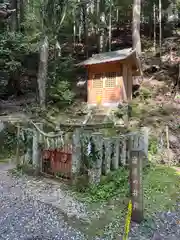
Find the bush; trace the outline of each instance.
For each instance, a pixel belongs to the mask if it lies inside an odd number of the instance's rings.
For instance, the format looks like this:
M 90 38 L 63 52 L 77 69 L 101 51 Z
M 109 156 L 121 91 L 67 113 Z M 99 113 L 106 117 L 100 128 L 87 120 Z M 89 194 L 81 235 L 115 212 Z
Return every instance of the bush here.
M 73 59 L 70 57 L 61 57 L 55 61 L 52 57 L 51 61 L 50 59 L 49 66 L 48 82 L 49 88 L 49 94 L 50 100 L 51 100 L 55 103 L 57 103 L 59 107 L 61 107 L 65 105 L 70 105 L 72 102 L 75 96 L 71 89 L 71 83 L 75 76 L 74 75 L 74 66 Z
M 140 90 L 140 99 L 143 100 L 147 99 L 152 97 L 152 91 L 144 87 L 141 87 Z
M 153 155 L 157 154 L 158 150 L 158 139 L 155 137 L 151 137 L 149 140 L 149 148 L 148 146 L 149 153 Z
M 81 179 L 81 184 L 77 184 L 75 190 L 80 193 L 81 201 L 82 199 L 85 201 L 89 202 L 93 202 L 106 201 L 113 198 L 113 197 L 120 196 L 124 196 L 124 197 L 128 196 L 129 192 L 128 181 L 128 171 L 123 168 L 118 169 L 118 170 L 110 172 L 107 176 L 103 176 L 99 185 L 89 186 L 86 181 L 84 177 L 79 179 L 80 181 Z
M 66 104 L 70 105 L 72 102 L 75 95 L 70 89 L 70 84 L 66 81 L 60 81 L 56 84 L 53 85 L 55 86 L 51 86 L 50 92 L 50 96 L 52 100 L 56 103 L 58 103 L 59 106 L 68 105 Z
M 22 68 L 22 63 L 24 54 L 28 53 L 29 49 L 29 47 L 27 39 L 20 33 L 2 33 L 4 34 L 0 34 L 0 70 L 10 72 L 12 73 Z

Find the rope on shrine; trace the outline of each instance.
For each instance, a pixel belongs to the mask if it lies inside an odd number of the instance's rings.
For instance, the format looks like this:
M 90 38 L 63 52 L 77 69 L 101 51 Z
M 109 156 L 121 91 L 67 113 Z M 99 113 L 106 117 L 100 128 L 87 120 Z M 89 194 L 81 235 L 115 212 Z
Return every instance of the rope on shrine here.
M 30 121 L 32 124 L 36 129 L 36 130 L 40 131 L 38 132 L 40 133 L 44 136 L 49 138 L 53 138 L 62 137 L 63 133 L 62 130 L 60 133 L 56 134 L 48 134 L 43 131 L 38 127 L 36 123 L 35 124 L 32 120 Z
M 56 138 L 60 138 L 62 143 L 63 145 L 64 143 L 63 136 L 63 132 L 61 131 L 60 133 L 56 134 L 50 134 L 46 133 L 42 130 L 39 128 L 37 123 L 35 123 L 31 120 L 30 122 L 41 135 L 46 138 L 46 141 L 49 141 L 48 138 L 52 139 Z M 32 133 L 33 133 L 33 129 L 20 126 L 18 126 L 14 124 L 17 128 L 19 127 L 22 129 L 20 130 L 28 131 Z M 24 138 L 23 135 L 24 134 L 21 134 L 23 138 Z

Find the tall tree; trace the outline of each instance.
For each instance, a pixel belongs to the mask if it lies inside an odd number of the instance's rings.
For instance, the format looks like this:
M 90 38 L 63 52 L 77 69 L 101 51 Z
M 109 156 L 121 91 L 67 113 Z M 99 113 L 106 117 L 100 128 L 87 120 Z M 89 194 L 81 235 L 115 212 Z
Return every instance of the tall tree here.
M 112 35 L 112 10 L 113 0 L 110 0 L 109 13 L 109 30 L 108 28 L 109 32 L 109 51 L 111 51 L 111 47 Z
M 141 0 L 134 0 L 133 7 L 133 18 L 132 35 L 133 45 L 133 49 L 136 49 L 138 54 L 141 55 L 141 45 L 140 28 L 140 24 L 141 8 Z
M 12 14 L 11 19 L 11 26 L 10 24 L 11 31 L 16 32 L 19 28 L 18 13 L 18 1 L 16 0 L 11 0 L 11 9 L 16 9 L 16 11 Z
M 82 1 L 81 6 L 82 6 L 82 10 L 83 24 L 84 40 L 84 48 L 85 55 L 88 59 L 88 26 L 87 21 L 88 23 L 87 19 L 88 21 L 87 16 L 87 5 L 86 1 Z
M 42 25 L 42 43 L 40 49 L 40 58 L 38 76 L 38 80 L 39 96 L 40 106 L 45 109 L 46 95 L 47 71 L 48 67 L 48 59 L 49 43 L 49 39 L 50 37 L 54 46 L 54 78 L 56 75 L 56 70 L 57 58 L 56 49 L 60 50 L 60 44 L 58 41 L 58 35 L 60 31 L 60 29 L 64 21 L 66 14 L 68 1 L 64 0 L 60 2 L 57 0 L 48 0 L 44 2 L 43 2 L 41 7 Z
M 106 4 L 105 0 L 99 0 L 99 8 L 98 6 L 99 11 L 98 15 L 99 21 L 99 52 L 103 52 L 105 51 L 106 43 L 106 36 L 105 29 L 106 25 L 105 10 Z
M 161 62 L 161 58 L 162 46 L 162 5 L 161 0 L 159 0 L 159 46 L 160 60 Z
M 20 0 L 19 3 L 20 17 L 19 21 L 20 23 L 20 28 L 21 32 L 24 32 L 24 28 L 25 16 L 25 0 Z

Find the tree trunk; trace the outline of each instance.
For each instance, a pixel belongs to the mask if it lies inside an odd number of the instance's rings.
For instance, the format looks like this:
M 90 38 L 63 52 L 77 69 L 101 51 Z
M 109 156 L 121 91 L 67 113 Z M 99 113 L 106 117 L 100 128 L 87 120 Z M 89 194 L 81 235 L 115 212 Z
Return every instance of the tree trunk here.
M 109 51 L 111 51 L 111 47 L 112 35 L 112 0 L 110 0 L 110 4 L 109 19 Z
M 24 26 L 23 26 L 25 19 L 25 0 L 20 0 L 20 6 L 19 4 L 20 10 L 20 28 L 21 32 L 24 32 Z
M 105 50 L 105 25 L 106 25 L 105 18 L 105 2 L 104 0 L 100 0 L 99 5 L 100 3 L 99 10 L 99 21 L 100 19 L 99 26 L 99 52 L 104 52 Z
M 133 45 L 133 49 L 136 49 L 138 54 L 141 55 L 141 46 L 140 29 L 140 22 L 141 4 L 141 0 L 134 0 L 133 7 L 133 18 L 132 35 Z
M 19 27 L 18 20 L 18 1 L 16 0 L 11 0 L 11 9 L 16 9 L 16 11 L 12 13 L 11 20 L 10 28 L 12 32 L 16 32 L 17 31 Z
M 116 12 L 116 23 L 119 24 L 119 9 L 117 7 Z
M 16 70 L 15 72 L 11 72 L 8 80 L 7 89 L 8 95 L 10 96 L 14 94 L 17 96 L 19 96 L 23 94 L 21 90 L 20 81 L 20 71 Z
M 153 12 L 154 24 L 154 45 L 153 43 L 154 48 L 154 52 L 156 52 L 156 6 L 154 2 L 153 8 Z
M 161 63 L 161 59 L 162 45 L 162 7 L 161 0 L 159 0 L 159 49 L 160 57 L 160 61 Z
M 88 33 L 87 18 L 87 6 L 86 2 L 83 2 L 82 5 L 83 20 L 83 24 L 84 40 L 84 52 L 86 57 L 88 58 Z
M 74 52 L 76 41 L 76 10 L 74 7 L 73 12 L 73 50 Z
M 81 8 L 80 10 L 79 23 L 78 34 L 78 38 L 80 44 L 82 40 L 82 32 L 83 18 L 83 13 Z M 80 2 L 80 0 L 77 1 Z
M 38 78 L 38 82 L 39 96 L 40 106 L 43 108 L 45 108 L 46 98 L 46 85 L 47 79 L 48 61 L 48 53 L 49 47 L 48 38 L 49 37 L 45 36 L 41 47 L 40 50 L 40 56 L 39 67 Z

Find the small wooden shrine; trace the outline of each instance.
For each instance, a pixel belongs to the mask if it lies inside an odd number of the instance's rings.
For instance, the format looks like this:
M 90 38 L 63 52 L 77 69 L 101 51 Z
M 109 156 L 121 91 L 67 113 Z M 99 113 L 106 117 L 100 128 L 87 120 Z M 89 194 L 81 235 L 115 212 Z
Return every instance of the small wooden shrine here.
M 80 63 L 78 66 L 85 66 L 88 72 L 87 97 L 88 105 L 96 105 L 99 103 L 104 106 L 116 106 L 120 103 L 131 100 L 132 98 L 132 94 L 133 76 L 140 76 L 141 74 L 140 61 L 137 55 L 136 50 L 126 49 L 98 54 L 93 56 L 87 60 Z

